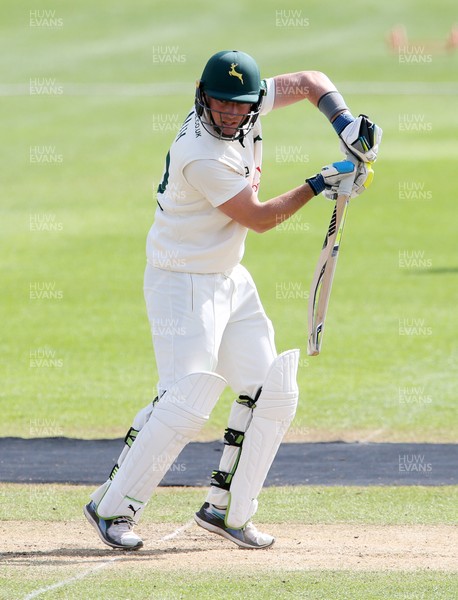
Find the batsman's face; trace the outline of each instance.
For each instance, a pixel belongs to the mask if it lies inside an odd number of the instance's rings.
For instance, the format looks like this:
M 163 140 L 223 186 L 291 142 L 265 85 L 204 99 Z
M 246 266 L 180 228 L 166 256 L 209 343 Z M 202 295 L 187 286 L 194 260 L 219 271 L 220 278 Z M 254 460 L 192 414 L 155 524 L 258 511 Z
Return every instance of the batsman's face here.
M 244 121 L 251 110 L 251 103 L 241 103 L 216 99 L 211 97 L 207 97 L 208 105 L 215 123 L 221 130 L 222 134 L 225 136 L 233 136 L 237 129 Z

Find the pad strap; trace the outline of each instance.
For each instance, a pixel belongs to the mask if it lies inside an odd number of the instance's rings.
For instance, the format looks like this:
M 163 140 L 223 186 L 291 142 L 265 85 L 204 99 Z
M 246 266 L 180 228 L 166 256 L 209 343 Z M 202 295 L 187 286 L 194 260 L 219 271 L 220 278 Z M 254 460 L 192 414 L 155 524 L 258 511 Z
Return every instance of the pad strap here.
M 240 452 L 239 450 L 234 468 L 229 474 L 227 471 L 217 471 L 219 470 L 212 471 L 212 477 L 210 483 L 213 487 L 218 487 L 223 490 L 229 491 L 231 484 L 232 478 L 237 467 L 238 460 L 240 456 Z M 227 446 L 233 446 L 241 449 L 245 435 L 244 431 L 238 431 L 229 427 L 228 427 L 224 433 L 224 444 Z
M 124 439 L 124 443 L 130 448 L 134 442 L 139 432 L 140 431 L 132 427 L 130 427 Z
M 254 398 L 249 397 L 251 396 L 245 395 L 240 395 L 238 399 L 237 400 L 238 403 L 243 405 L 246 406 L 251 409 L 255 406 L 258 399 L 261 393 L 262 389 L 262 387 L 260 387 L 257 392 Z
M 114 480 L 113 479 L 119 469 L 119 466 L 117 462 L 113 467 L 110 473 L 109 478 L 110 480 Z
M 244 436 L 244 432 L 235 430 L 236 429 L 227 428 L 225 431 L 224 440 L 224 444 L 237 447 L 241 447 L 243 442 Z
M 239 450 L 233 470 L 229 472 L 221 470 L 215 470 L 213 471 L 210 485 L 224 490 L 229 491 L 232 478 L 236 468 L 240 454 Z M 225 429 L 224 442 L 225 445 L 241 448 L 244 440 L 245 434 L 244 432 L 229 428 Z
M 224 471 L 214 470 L 212 474 L 210 485 L 224 490 L 229 491 L 231 482 L 232 481 L 233 473 L 229 473 Z

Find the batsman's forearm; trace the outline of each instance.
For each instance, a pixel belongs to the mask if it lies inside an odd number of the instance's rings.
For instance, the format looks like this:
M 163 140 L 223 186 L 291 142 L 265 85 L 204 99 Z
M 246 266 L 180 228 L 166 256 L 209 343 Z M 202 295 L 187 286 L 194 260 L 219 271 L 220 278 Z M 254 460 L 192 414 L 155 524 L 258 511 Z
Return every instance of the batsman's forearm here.
M 274 109 L 284 107 L 296 103 L 305 99 L 310 101 L 316 107 L 320 99 L 323 95 L 331 91 L 335 91 L 336 88 L 332 81 L 323 73 L 319 71 L 300 71 L 302 72 L 291 73 L 274 77 L 276 94 L 274 105 Z
M 273 228 L 289 218 L 299 210 L 312 199 L 315 195 L 311 187 L 306 183 L 302 185 L 276 197 L 261 203 L 255 230 L 259 233 L 267 231 Z

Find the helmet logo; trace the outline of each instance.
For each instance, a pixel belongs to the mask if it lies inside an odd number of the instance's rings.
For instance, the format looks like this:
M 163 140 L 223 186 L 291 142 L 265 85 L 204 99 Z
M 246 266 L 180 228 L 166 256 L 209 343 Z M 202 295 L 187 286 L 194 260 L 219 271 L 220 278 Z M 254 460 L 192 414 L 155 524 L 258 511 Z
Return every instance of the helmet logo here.
M 241 82 L 243 86 L 243 74 L 236 71 L 235 69 L 238 65 L 238 63 L 231 63 L 231 69 L 228 71 L 228 75 L 237 77 Z

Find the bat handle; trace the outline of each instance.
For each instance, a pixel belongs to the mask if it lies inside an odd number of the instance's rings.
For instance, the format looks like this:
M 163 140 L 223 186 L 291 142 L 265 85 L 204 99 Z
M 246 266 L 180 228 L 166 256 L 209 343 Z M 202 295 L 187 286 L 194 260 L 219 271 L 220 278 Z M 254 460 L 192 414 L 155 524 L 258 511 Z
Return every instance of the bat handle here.
M 355 171 L 350 174 L 346 177 L 341 180 L 338 191 L 338 196 L 343 196 L 350 197 L 354 181 L 356 177 L 357 168 L 358 166 L 358 162 L 357 158 L 351 155 L 349 155 L 345 158 L 355 165 Z

